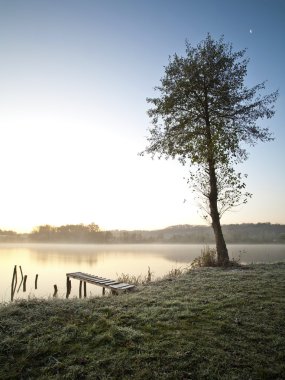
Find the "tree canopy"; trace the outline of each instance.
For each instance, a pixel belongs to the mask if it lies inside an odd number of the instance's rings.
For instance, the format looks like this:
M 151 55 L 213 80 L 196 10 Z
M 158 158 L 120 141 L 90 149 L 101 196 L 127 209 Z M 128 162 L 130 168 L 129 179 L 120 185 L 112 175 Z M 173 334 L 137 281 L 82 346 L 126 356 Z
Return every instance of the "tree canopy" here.
M 225 43 L 223 37 L 216 41 L 208 34 L 205 39 L 194 48 L 187 40 L 185 58 L 174 53 L 165 69 L 165 74 L 160 81 L 160 85 L 154 88 L 160 96 L 146 99 L 153 106 L 147 111 L 153 125 L 149 130 L 148 145 L 144 152 L 154 155 L 176 158 L 183 164 L 189 164 L 190 171 L 189 182 L 193 189 L 198 192 L 203 202 L 202 207 L 211 217 L 216 240 L 219 264 L 227 263 L 229 259 L 220 224 L 220 219 L 224 211 L 241 203 L 245 203 L 250 194 L 245 191 L 245 184 L 241 173 L 236 172 L 235 165 L 247 159 L 248 155 L 245 145 L 254 145 L 259 141 L 267 142 L 273 138 L 269 130 L 258 123 L 262 119 L 270 119 L 274 114 L 274 105 L 278 95 L 278 91 L 268 94 L 260 95 L 265 88 L 265 81 L 250 88 L 246 86 L 245 81 L 249 59 L 244 57 L 246 50 L 234 52 L 231 44 Z

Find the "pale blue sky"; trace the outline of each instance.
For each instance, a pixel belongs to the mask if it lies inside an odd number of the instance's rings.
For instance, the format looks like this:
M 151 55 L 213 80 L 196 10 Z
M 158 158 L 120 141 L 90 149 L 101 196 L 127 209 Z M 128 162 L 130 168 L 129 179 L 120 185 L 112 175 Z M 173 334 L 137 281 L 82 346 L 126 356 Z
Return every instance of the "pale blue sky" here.
M 264 222 L 285 223 L 284 177 L 285 121 L 284 101 L 285 81 L 284 70 L 285 2 L 281 0 L 201 0 L 197 1 L 167 0 L 104 0 L 60 0 L 0 0 L 0 151 L 1 173 L 0 202 L 0 227 L 28 231 L 38 224 L 96 223 L 105 229 L 153 229 L 175 224 L 204 224 L 184 178 L 188 171 L 175 162 L 153 161 L 147 157 L 138 157 L 137 153 L 145 148 L 149 122 L 146 112 L 148 106 L 145 99 L 153 95 L 153 87 L 158 84 L 169 55 L 185 53 L 185 38 L 195 45 L 210 32 L 217 39 L 223 34 L 226 41 L 232 42 L 235 50 L 247 48 L 250 59 L 247 83 L 252 85 L 267 79 L 267 91 L 280 90 L 275 117 L 264 124 L 270 127 L 276 138 L 274 142 L 260 145 L 250 150 L 250 158 L 242 167 L 248 175 L 248 189 L 254 196 L 245 207 L 223 216 L 223 223 Z

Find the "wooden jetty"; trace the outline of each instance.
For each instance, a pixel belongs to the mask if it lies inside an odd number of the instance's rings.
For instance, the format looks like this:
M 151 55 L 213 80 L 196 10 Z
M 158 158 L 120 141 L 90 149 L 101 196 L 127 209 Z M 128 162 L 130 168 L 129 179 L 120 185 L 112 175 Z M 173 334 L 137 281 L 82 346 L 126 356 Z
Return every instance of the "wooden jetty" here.
M 79 296 L 81 299 L 82 293 L 82 282 L 84 285 L 84 297 L 86 297 L 86 283 L 88 283 L 102 287 L 102 293 L 104 296 L 106 288 L 111 290 L 112 294 L 116 294 L 132 290 L 136 287 L 134 285 L 117 281 L 101 277 L 85 273 L 79 272 L 75 272 L 66 274 L 67 278 L 67 292 L 66 296 L 68 299 L 71 289 L 71 282 L 70 278 L 76 279 L 80 281 L 79 290 Z

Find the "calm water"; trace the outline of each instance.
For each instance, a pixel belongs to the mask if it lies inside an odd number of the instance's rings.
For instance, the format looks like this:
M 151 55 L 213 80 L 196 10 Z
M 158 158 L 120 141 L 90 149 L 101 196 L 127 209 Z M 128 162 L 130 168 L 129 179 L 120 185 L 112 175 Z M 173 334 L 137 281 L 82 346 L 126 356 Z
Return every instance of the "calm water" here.
M 202 245 L 81 245 L 13 244 L 0 244 L 0 302 L 9 301 L 11 297 L 11 283 L 14 265 L 18 266 L 18 281 L 14 299 L 33 297 L 52 297 L 55 283 L 58 288 L 58 297 L 65 297 L 66 287 L 66 273 L 80 271 L 113 279 L 117 278 L 120 274 L 125 273 L 137 276 L 146 276 L 149 266 L 154 278 L 161 277 L 172 269 L 183 268 L 201 253 Z M 231 257 L 240 258 L 241 263 L 285 261 L 285 245 L 228 245 Z M 87 284 L 87 296 L 101 294 L 103 288 Z M 20 264 L 27 279 L 26 293 L 21 287 L 18 292 L 21 276 L 19 269 Z M 78 297 L 79 280 L 72 280 L 72 289 L 70 297 Z M 35 277 L 38 273 L 38 289 L 35 291 Z

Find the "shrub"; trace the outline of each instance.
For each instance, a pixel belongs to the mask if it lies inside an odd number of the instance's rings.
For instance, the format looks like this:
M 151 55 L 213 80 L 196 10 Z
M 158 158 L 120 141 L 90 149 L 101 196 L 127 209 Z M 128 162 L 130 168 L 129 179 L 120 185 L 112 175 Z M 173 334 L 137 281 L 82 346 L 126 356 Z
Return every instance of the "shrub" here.
M 215 248 L 210 248 L 209 246 L 205 246 L 202 250 L 200 256 L 195 258 L 192 262 L 191 264 L 191 268 L 204 267 L 213 267 L 217 266 L 217 253 Z

